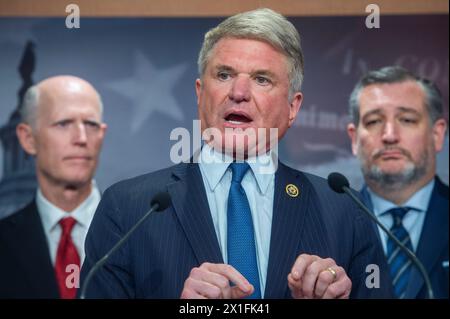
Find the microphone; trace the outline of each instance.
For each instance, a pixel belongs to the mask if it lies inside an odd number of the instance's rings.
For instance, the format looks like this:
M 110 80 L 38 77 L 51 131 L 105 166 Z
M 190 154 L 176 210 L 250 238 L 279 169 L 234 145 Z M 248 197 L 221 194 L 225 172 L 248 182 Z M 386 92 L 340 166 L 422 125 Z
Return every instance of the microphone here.
M 123 244 L 138 227 L 154 212 L 159 212 L 164 210 L 170 206 L 171 202 L 170 195 L 166 192 L 161 192 L 156 194 L 153 198 L 151 202 L 151 206 L 150 210 L 146 212 L 144 216 L 140 218 L 138 222 L 107 252 L 101 259 L 97 261 L 91 269 L 88 274 L 81 290 L 80 299 L 85 299 L 86 290 L 93 276 L 98 270 L 118 248 L 120 248 Z
M 399 248 L 405 252 L 408 257 L 412 262 L 418 269 L 423 277 L 427 289 L 428 299 L 434 299 L 434 295 L 431 283 L 428 275 L 423 265 L 416 255 L 397 239 L 397 237 L 393 235 L 391 231 L 386 228 L 366 206 L 362 203 L 358 197 L 353 194 L 349 187 L 349 182 L 345 176 L 337 172 L 333 172 L 327 177 L 328 184 L 332 190 L 338 193 L 346 193 L 366 214 L 371 219 L 387 234 L 389 238 L 393 240 Z

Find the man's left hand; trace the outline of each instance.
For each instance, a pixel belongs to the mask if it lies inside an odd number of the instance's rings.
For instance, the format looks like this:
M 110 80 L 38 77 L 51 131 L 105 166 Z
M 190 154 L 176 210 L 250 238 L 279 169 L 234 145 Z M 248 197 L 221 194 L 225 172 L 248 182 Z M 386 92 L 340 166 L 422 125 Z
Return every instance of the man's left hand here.
M 298 299 L 304 298 L 307 299 L 347 299 L 350 295 L 352 284 L 344 269 L 336 264 L 333 259 L 329 258 L 324 259 L 314 255 L 302 254 L 296 260 L 288 277 L 288 284 L 293 298 Z

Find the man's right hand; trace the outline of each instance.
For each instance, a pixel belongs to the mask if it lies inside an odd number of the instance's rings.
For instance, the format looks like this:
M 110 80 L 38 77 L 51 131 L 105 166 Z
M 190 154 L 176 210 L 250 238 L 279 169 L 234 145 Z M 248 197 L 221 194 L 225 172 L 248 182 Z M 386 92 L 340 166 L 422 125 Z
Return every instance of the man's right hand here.
M 222 264 L 203 263 L 200 267 L 196 267 L 191 270 L 189 277 L 185 281 L 183 290 L 181 294 L 181 299 L 238 299 L 251 295 L 255 289 L 232 265 Z M 232 287 L 229 283 L 235 284 Z

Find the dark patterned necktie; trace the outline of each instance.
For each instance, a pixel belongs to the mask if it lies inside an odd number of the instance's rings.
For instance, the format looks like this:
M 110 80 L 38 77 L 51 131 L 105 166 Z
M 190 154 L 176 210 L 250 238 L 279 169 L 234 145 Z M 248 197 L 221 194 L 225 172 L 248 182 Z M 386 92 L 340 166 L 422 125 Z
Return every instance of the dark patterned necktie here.
M 390 239 L 387 240 L 387 257 L 395 295 L 398 298 L 404 298 L 407 286 L 411 268 L 411 261 L 405 253 Z M 413 251 L 411 240 L 408 232 L 404 227 L 402 222 L 404 217 L 411 208 L 405 207 L 399 207 L 388 210 L 386 213 L 392 214 L 394 222 L 390 230 L 397 238 L 401 242 L 409 249 Z

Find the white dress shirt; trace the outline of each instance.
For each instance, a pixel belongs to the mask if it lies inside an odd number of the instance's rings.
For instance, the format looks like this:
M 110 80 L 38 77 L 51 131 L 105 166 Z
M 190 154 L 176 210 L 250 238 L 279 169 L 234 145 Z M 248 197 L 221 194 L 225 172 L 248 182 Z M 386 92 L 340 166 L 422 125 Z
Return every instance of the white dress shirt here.
M 245 175 L 241 183 L 246 193 L 251 211 L 254 229 L 256 253 L 262 297 L 265 289 L 269 254 L 273 211 L 274 189 L 275 173 L 278 162 L 274 161 L 274 153 L 272 152 L 248 161 L 250 168 Z M 233 159 L 221 153 L 216 152 L 209 146 L 206 143 L 202 148 L 200 160 L 198 160 L 215 229 L 224 262 L 227 263 L 227 212 L 228 196 L 232 177 L 232 173 L 229 166 Z
M 83 263 L 85 255 L 84 250 L 84 244 L 88 229 L 101 198 L 100 193 L 94 181 L 92 190 L 89 196 L 76 208 L 70 212 L 65 212 L 48 201 L 44 196 L 39 187 L 37 191 L 36 202 L 38 211 L 43 225 L 49 248 L 52 264 L 55 265 L 56 259 L 56 254 L 62 231 L 59 222 L 62 219 L 68 217 L 73 217 L 76 221 L 71 233 L 72 239 L 80 257 L 81 264 Z

